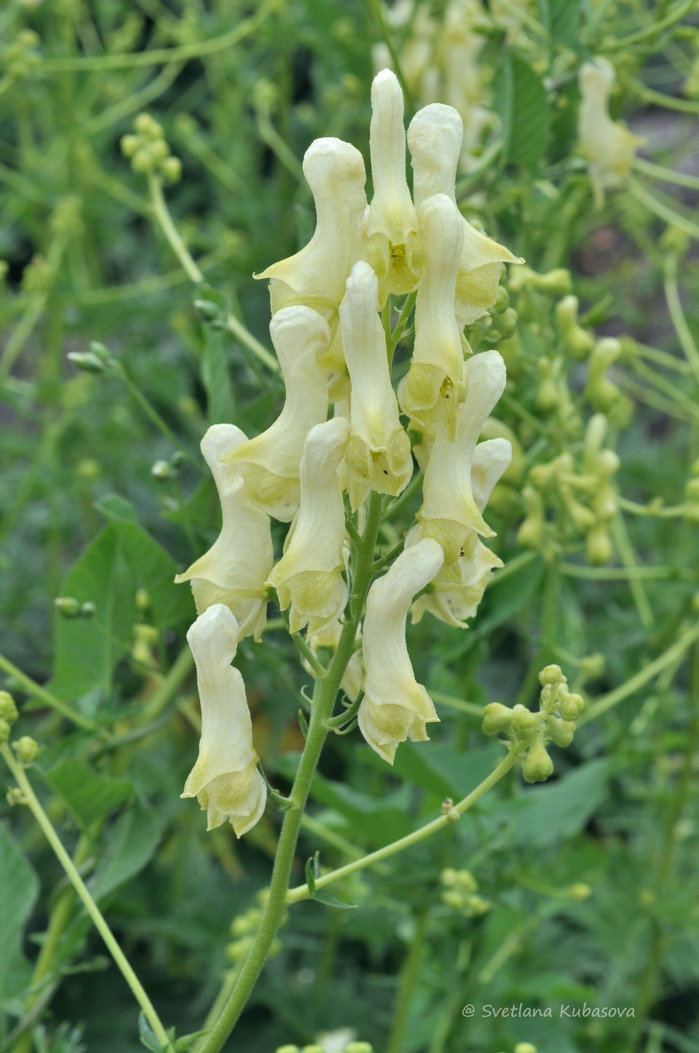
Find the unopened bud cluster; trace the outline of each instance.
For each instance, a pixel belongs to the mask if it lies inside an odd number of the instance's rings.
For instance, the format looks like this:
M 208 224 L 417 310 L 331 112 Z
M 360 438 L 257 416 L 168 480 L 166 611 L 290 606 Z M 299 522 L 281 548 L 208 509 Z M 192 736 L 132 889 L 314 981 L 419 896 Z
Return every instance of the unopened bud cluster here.
M 122 136 L 121 147 L 124 156 L 130 159 L 133 170 L 138 173 L 156 175 L 168 183 L 176 183 L 181 177 L 181 160 L 172 155 L 170 147 L 165 139 L 162 127 L 148 113 L 140 113 L 134 123 L 135 133 Z
M 352 145 L 334 138 L 315 139 L 304 156 L 303 170 L 315 202 L 316 228 L 311 240 L 296 254 L 272 265 L 256 277 L 268 279 L 272 316 L 270 330 L 286 391 L 282 412 L 265 432 L 250 439 L 234 424 L 215 424 L 200 444 L 220 497 L 223 527 L 212 547 L 176 579 L 190 582 L 199 616 L 189 635 L 198 671 L 203 730 L 199 758 L 185 788 L 185 796 L 197 796 L 213 827 L 229 817 L 238 835 L 251 827 L 263 812 L 266 789 L 256 764 L 242 679 L 229 663 L 242 636 L 262 637 L 268 599 L 275 596 L 293 634 L 305 633 L 311 648 L 336 644 L 352 591 L 355 541 L 371 495 L 394 499 L 404 491 L 415 471 L 413 454 L 424 474 L 421 505 L 399 556 L 369 589 L 358 653 L 344 680 L 349 694 L 362 697 L 357 713 L 359 728 L 370 746 L 391 764 L 400 741 L 427 739 L 426 724 L 440 719 L 424 686 L 416 681 L 404 636 L 408 611 L 416 622 L 426 613 L 459 628 L 474 614 L 499 558 L 483 543 L 495 534 L 483 516 L 490 494 L 512 460 L 511 444 L 504 434 L 479 442 L 484 426 L 506 385 L 505 363 L 496 349 L 473 354 L 463 332 L 494 306 L 504 263 L 522 262 L 463 218 L 455 202 L 455 177 L 463 136 L 461 117 L 450 105 L 432 104 L 417 112 L 406 132 L 414 179 L 407 185 L 403 94 L 394 73 L 384 69 L 373 81 L 370 138 L 373 198 L 366 202 L 364 159 Z M 412 292 L 416 294 L 412 353 L 401 362 L 402 346 L 385 333 L 381 312 Z M 281 555 L 274 551 L 270 519 L 290 524 Z M 393 355 L 403 375 L 396 387 L 392 376 Z
M 447 868 L 441 872 L 440 878 L 443 889 L 441 896 L 442 903 L 468 917 L 477 917 L 487 912 L 492 905 L 478 894 L 478 884 L 470 871 Z
M 548 462 L 531 467 L 522 495 L 526 516 L 519 529 L 517 539 L 524 546 L 537 549 L 546 549 L 552 539 L 573 547 L 578 540 L 584 540 L 587 561 L 594 566 L 607 563 L 614 553 L 608 527 L 617 512 L 618 491 L 612 480 L 621 462 L 614 450 L 602 448 L 608 423 L 603 414 L 596 414 L 589 420 L 579 460 L 569 450 Z M 549 510 L 553 511 L 552 518 L 547 515 Z
M 546 780 L 553 773 L 553 764 L 546 747 L 551 743 L 562 748 L 570 745 L 574 736 L 575 723 L 584 706 L 584 700 L 579 694 L 569 692 L 566 678 L 558 665 L 549 665 L 540 672 L 539 679 L 542 686 L 539 711 L 534 712 L 520 704 L 508 707 L 500 703 L 491 703 L 484 708 L 483 731 L 489 735 L 504 734 L 509 740 L 510 746 L 521 764 L 525 781 L 532 783 Z
M 313 1044 L 300 1047 L 293 1045 L 285 1045 L 276 1049 L 275 1053 L 325 1053 L 327 1046 L 318 1044 Z M 342 1048 L 338 1053 L 374 1053 L 374 1047 L 369 1043 L 361 1041 L 351 1041 Z M 333 1045 L 333 1049 L 338 1048 Z

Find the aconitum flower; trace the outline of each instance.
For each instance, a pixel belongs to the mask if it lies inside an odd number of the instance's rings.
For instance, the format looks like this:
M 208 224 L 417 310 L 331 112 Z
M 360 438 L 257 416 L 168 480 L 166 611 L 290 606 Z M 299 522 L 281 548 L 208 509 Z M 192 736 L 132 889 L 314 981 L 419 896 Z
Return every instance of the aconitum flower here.
M 434 579 L 443 563 L 443 553 L 439 544 L 428 538 L 407 549 L 398 557 L 387 573 L 373 583 L 368 594 L 363 634 L 364 696 L 358 711 L 359 727 L 368 744 L 386 761 L 392 765 L 398 744 L 408 738 L 413 741 L 427 741 L 426 724 L 439 719 L 426 689 L 416 681 L 407 648 L 405 633 L 406 617 L 414 596 Z
M 328 325 L 318 312 L 308 307 L 292 306 L 281 310 L 274 315 L 270 324 L 270 333 L 279 361 L 286 388 L 285 404 L 277 420 L 263 433 L 240 446 L 224 458 L 227 463 L 240 466 L 250 500 L 266 513 L 282 521 L 290 521 L 299 506 L 299 465 L 306 437 L 313 426 L 325 420 L 328 406 L 327 378 L 317 363 L 328 347 L 330 336 Z
M 464 553 L 455 563 L 444 564 L 426 592 L 419 596 L 412 607 L 412 622 L 417 623 L 426 611 L 453 627 L 466 628 L 466 620 L 474 616 L 494 570 L 503 566 L 502 561 L 473 533 L 467 540 Z M 482 513 L 495 485 L 510 465 L 512 457 L 512 447 L 507 439 L 499 437 L 478 444 L 473 454 L 471 465 L 471 491 L 477 508 Z M 406 537 L 406 546 L 416 543 L 422 535 L 420 525 Z
M 456 206 L 455 181 L 463 133 L 462 119 L 452 106 L 435 103 L 425 107 L 416 114 L 408 129 L 407 138 L 414 174 L 413 189 L 415 205 L 419 209 L 425 200 L 437 194 L 446 194 Z M 459 327 L 475 322 L 494 304 L 504 263 L 523 263 L 522 259 L 514 256 L 509 250 L 476 230 L 465 218 L 459 217 L 463 230 L 463 242 L 457 268 L 454 309 Z
M 593 61 L 582 66 L 579 75 L 581 98 L 578 120 L 578 132 L 581 152 L 586 159 L 597 205 L 601 206 L 604 199 L 604 189 L 621 185 L 628 175 L 633 164 L 636 150 L 645 140 L 635 135 L 621 124 L 612 120 L 608 111 L 609 98 L 615 77 L 614 68 L 606 58 L 596 57 Z
M 417 217 L 406 179 L 405 132 L 403 121 L 404 106 L 403 95 L 398 79 L 392 71 L 384 69 L 374 77 L 371 91 L 372 113 L 370 128 L 370 144 L 371 166 L 374 194 L 366 215 L 365 228 L 367 239 L 366 257 L 379 278 L 381 307 L 389 293 L 398 295 L 411 291 L 417 286 L 419 275 L 416 258 L 418 230 Z
M 316 229 L 309 243 L 293 256 L 273 264 L 255 277 L 260 279 L 269 278 L 272 314 L 287 306 L 299 304 L 311 307 L 319 312 L 332 324 L 345 290 L 345 280 L 355 259 L 362 218 L 367 205 L 364 187 L 366 176 L 362 155 L 354 146 L 336 138 L 326 137 L 314 140 L 306 152 L 303 163 L 304 175 L 313 195 L 316 212 Z
M 463 396 L 463 367 L 464 361 L 460 330 L 455 318 L 454 307 L 456 277 L 463 241 L 462 217 L 453 201 L 446 194 L 437 194 L 424 201 L 418 211 L 420 235 L 423 253 L 424 275 L 418 290 L 415 311 L 415 342 L 409 370 L 399 387 L 398 396 L 402 410 L 420 427 L 437 424 L 453 437 L 455 433 L 457 407 Z
M 375 273 L 366 262 L 356 263 L 347 281 L 346 294 L 340 307 L 341 331 L 345 358 L 351 381 L 350 414 L 351 433 L 347 450 L 348 488 L 352 508 L 356 509 L 365 499 L 370 489 L 383 494 L 398 495 L 412 476 L 413 466 L 408 435 L 400 423 L 397 399 L 391 383 L 384 332 L 377 310 L 378 282 Z
M 202 719 L 202 730 L 197 761 L 186 781 L 182 798 L 197 797 L 201 808 L 207 810 L 208 830 L 212 829 L 229 820 L 238 838 L 250 830 L 262 816 L 266 802 L 266 784 L 257 767 L 258 758 L 252 744 L 252 726 L 242 674 L 230 664 L 237 650 L 239 631 L 237 620 L 227 606 L 215 603 L 199 616 L 188 632 L 187 639 L 195 661 Z
M 296 633 L 307 625 L 309 636 L 320 631 L 338 618 L 347 601 L 348 591 L 344 577 L 345 514 L 342 493 L 342 482 L 337 470 L 344 456 L 349 434 L 349 423 L 344 417 L 339 417 L 313 427 L 307 436 L 300 467 L 300 506 L 288 534 L 284 554 L 269 576 L 267 584 L 276 589 L 281 610 L 290 609 L 290 630 Z
M 265 582 L 273 563 L 273 550 L 268 516 L 249 501 L 239 466 L 222 463 L 221 458 L 248 442 L 245 434 L 234 425 L 221 423 L 210 427 L 201 441 L 202 454 L 211 471 L 218 492 L 222 517 L 221 532 L 211 548 L 175 579 L 176 583 L 190 581 L 197 611 L 200 615 L 214 603 L 224 603 L 238 619 L 240 639 L 252 632 L 259 641 L 265 624 L 267 603 Z
M 456 434 L 453 440 L 442 431 L 436 435 L 425 471 L 423 487 L 423 503 L 417 515 L 418 525 L 415 529 L 418 537 L 432 536 L 443 547 L 445 564 L 454 564 L 462 555 L 471 555 L 477 535 L 491 537 L 494 533 L 484 520 L 473 491 L 472 471 L 477 441 L 485 421 L 505 388 L 506 374 L 505 363 L 497 351 L 491 350 L 476 355 L 467 361 L 465 370 L 466 398 L 458 410 Z

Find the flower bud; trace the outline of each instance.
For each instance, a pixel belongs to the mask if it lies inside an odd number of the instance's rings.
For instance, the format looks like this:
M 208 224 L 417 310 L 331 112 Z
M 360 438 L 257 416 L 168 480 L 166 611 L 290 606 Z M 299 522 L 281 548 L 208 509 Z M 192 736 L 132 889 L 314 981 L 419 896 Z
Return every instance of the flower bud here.
M 525 781 L 530 783 L 546 781 L 553 772 L 553 763 L 545 748 L 543 741 L 537 740 L 530 747 L 528 751 L 522 767 Z
M 24 764 L 30 764 L 38 757 L 40 750 L 39 744 L 32 738 L 28 736 L 23 736 L 12 744 L 17 757 L 20 762 Z
M 491 735 L 509 731 L 512 725 L 513 717 L 513 713 L 512 709 L 500 703 L 493 702 L 484 707 L 482 729 L 485 735 Z
M 0 718 L 11 724 L 15 723 L 18 718 L 18 710 L 14 699 L 10 693 L 6 691 L 0 691 Z

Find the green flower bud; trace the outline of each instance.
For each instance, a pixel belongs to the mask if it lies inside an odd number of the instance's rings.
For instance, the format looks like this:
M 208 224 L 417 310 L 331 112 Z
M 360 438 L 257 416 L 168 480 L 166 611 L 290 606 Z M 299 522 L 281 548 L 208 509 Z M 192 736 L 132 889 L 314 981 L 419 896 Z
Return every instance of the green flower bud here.
M 302 1049 L 301 1053 L 324 1053 L 324 1050 L 322 1046 L 315 1044 L 311 1045 L 305 1046 Z
M 574 722 L 552 716 L 547 719 L 547 729 L 548 735 L 555 745 L 564 748 L 572 742 L 575 731 L 575 726 Z
M 528 1042 L 518 1043 L 515 1047 L 514 1053 L 537 1053 L 537 1048 L 532 1044 Z
M 373 1046 L 367 1042 L 358 1041 L 349 1043 L 345 1048 L 344 1053 L 373 1053 Z
M 90 601 L 81 604 L 80 611 L 80 617 L 87 619 L 94 617 L 96 610 L 96 605 Z
M 512 718 L 511 722 L 512 728 L 519 736 L 524 737 L 530 736 L 540 724 L 540 715 L 526 708 L 525 706 L 518 704 L 512 709 Z
M 575 721 L 584 708 L 584 699 L 579 694 L 571 693 L 565 697 L 561 703 L 561 714 L 565 721 Z
M 12 787 L 7 791 L 6 798 L 8 805 L 13 806 L 27 803 L 26 802 L 26 798 L 22 790 L 18 787 Z
M 105 363 L 95 355 L 89 352 L 69 352 L 67 356 L 70 361 L 79 369 L 85 372 L 100 374 L 105 372 Z
M 562 672 L 561 667 L 555 664 L 551 664 L 542 669 L 539 674 L 539 681 L 542 686 L 555 685 L 565 683 L 566 679 Z
M 161 166 L 161 173 L 166 182 L 172 184 L 176 183 L 180 180 L 182 172 L 182 164 L 180 159 L 174 156 L 168 156 L 163 162 Z
M 482 727 L 484 734 L 490 735 L 509 730 L 512 723 L 513 714 L 512 710 L 500 703 L 490 703 L 485 708 L 483 714 L 483 722 Z
M 158 460 L 153 465 L 151 469 L 151 475 L 159 481 L 167 481 L 173 478 L 175 474 L 172 469 L 171 465 L 166 461 L 162 460 Z
M 586 542 L 586 556 L 589 563 L 593 566 L 601 566 L 606 564 L 612 559 L 613 553 L 613 546 L 606 527 L 603 523 L 598 523 L 592 528 L 588 534 Z
M 134 122 L 134 126 L 139 135 L 154 139 L 162 137 L 163 133 L 161 125 L 157 122 L 147 113 L 143 112 L 137 116 Z
M 13 748 L 19 761 L 24 764 L 32 763 L 37 757 L 40 751 L 40 747 L 34 739 L 28 736 L 24 736 L 13 743 Z
M 0 717 L 0 743 L 4 743 L 8 741 L 10 737 L 11 731 L 11 726 L 9 722 L 4 718 Z
M 15 702 L 11 694 L 6 691 L 0 691 L 0 717 L 12 725 L 18 718 L 18 710 Z
M 81 605 L 79 601 L 72 597 L 57 597 L 54 601 L 54 607 L 62 616 L 70 619 L 79 617 L 81 613 Z
M 128 158 L 132 158 L 140 146 L 141 140 L 139 136 L 132 134 L 126 134 L 121 138 L 120 143 L 121 150 L 123 155 Z
M 298 1046 L 294 1045 L 285 1045 L 281 1047 L 278 1047 L 275 1053 L 300 1053 Z
M 568 895 L 572 900 L 581 901 L 588 899 L 592 892 L 590 885 L 582 882 L 572 884 L 568 890 Z
M 528 783 L 541 782 L 545 781 L 553 772 L 553 763 L 545 748 L 543 742 L 539 740 L 532 744 L 523 763 L 523 772 L 524 778 Z

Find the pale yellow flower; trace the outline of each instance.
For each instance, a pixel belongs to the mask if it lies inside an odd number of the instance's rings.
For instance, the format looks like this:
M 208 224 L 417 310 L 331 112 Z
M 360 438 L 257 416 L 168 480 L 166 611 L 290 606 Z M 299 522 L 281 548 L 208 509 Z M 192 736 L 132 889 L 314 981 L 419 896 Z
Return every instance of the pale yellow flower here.
M 385 760 L 392 765 L 398 744 L 408 738 L 413 741 L 427 741 L 426 724 L 439 719 L 426 689 L 416 681 L 405 640 L 405 624 L 408 610 L 415 594 L 433 580 L 442 565 L 443 554 L 439 545 L 431 539 L 425 539 L 401 553 L 387 573 L 373 583 L 368 594 L 363 636 L 364 696 L 358 711 L 359 727 L 368 744 Z
M 452 106 L 436 103 L 425 107 L 416 114 L 409 127 L 407 138 L 414 174 L 414 201 L 418 209 L 429 198 L 436 194 L 446 194 L 456 206 L 455 181 L 463 133 L 462 119 Z M 508 249 L 474 228 L 465 218 L 459 217 L 463 228 L 463 240 L 456 275 L 454 310 L 459 327 L 472 323 L 485 314 L 494 303 L 504 263 L 523 263 L 522 259 L 514 256 Z
M 474 356 L 466 364 L 466 397 L 458 411 L 456 435 L 452 441 L 445 432 L 438 432 L 431 449 L 423 481 L 423 503 L 417 515 L 419 537 L 432 536 L 443 547 L 445 564 L 453 564 L 463 555 L 471 555 L 477 534 L 486 537 L 493 536 L 493 532 L 484 520 L 473 491 L 473 462 L 477 441 L 485 421 L 504 390 L 506 376 L 505 363 L 497 351 L 491 350 Z
M 225 462 L 241 466 L 247 492 L 251 500 L 266 513 L 282 521 L 291 521 L 299 504 L 299 466 L 306 437 L 313 426 L 325 420 L 328 406 L 327 376 L 317 365 L 328 346 L 330 335 L 328 325 L 319 313 L 309 307 L 293 306 L 281 310 L 274 315 L 270 324 L 270 332 L 279 360 L 286 388 L 285 404 L 278 419 L 263 433 L 240 446 L 224 458 Z
M 196 667 L 202 719 L 202 730 L 197 761 L 186 781 L 182 797 L 187 798 L 196 796 L 202 809 L 207 810 L 209 831 L 229 819 L 237 837 L 241 836 L 255 825 L 263 814 L 266 802 L 266 783 L 256 767 L 258 758 L 252 744 L 252 727 L 242 675 L 230 663 L 235 655 L 239 638 L 238 623 L 229 608 L 221 604 L 214 604 L 199 616 L 188 632 L 187 637 Z
M 316 213 L 316 229 L 310 242 L 296 254 L 274 264 L 254 277 L 261 279 L 269 278 L 272 313 L 289 306 L 300 304 L 311 307 L 321 313 L 331 324 L 345 290 L 345 280 L 356 257 L 362 219 L 367 205 L 364 187 L 366 176 L 362 154 L 352 145 L 336 138 L 327 137 L 314 140 L 304 155 L 303 171 L 314 198 Z
M 615 77 L 614 68 L 606 58 L 598 57 L 582 66 L 579 73 L 581 96 L 578 118 L 578 133 L 581 152 L 587 162 L 597 206 L 603 205 L 605 189 L 621 185 L 627 178 L 634 162 L 636 149 L 646 141 L 635 135 L 620 123 L 612 120 L 608 113 L 609 98 Z
M 307 625 L 309 636 L 320 631 L 339 617 L 347 601 L 348 591 L 343 575 L 345 568 L 345 518 L 341 480 L 337 470 L 344 455 L 349 435 L 349 424 L 345 418 L 339 417 L 315 426 L 307 436 L 300 467 L 300 502 L 298 512 L 288 535 L 284 554 L 269 576 L 267 584 L 276 588 L 281 610 L 290 609 L 290 630 L 296 633 Z
M 365 219 L 365 231 L 367 239 L 366 257 L 379 278 L 381 306 L 389 293 L 402 294 L 415 288 L 419 279 L 416 256 L 417 246 L 417 217 L 406 179 L 406 165 L 403 92 L 393 71 L 384 68 L 373 80 L 371 93 L 372 113 L 370 128 L 370 144 L 371 166 L 374 194 Z
M 411 477 L 413 466 L 408 435 L 400 423 L 398 405 L 390 377 L 384 332 L 377 310 L 378 283 L 375 273 L 366 262 L 356 263 L 347 282 L 345 297 L 340 307 L 341 326 L 345 358 L 351 381 L 350 416 L 351 433 L 347 450 L 348 488 L 352 508 L 356 509 L 365 499 L 370 490 L 395 496 L 401 492 Z
M 474 616 L 495 568 L 503 567 L 502 561 L 474 535 L 467 542 L 468 554 L 463 555 L 454 563 L 444 565 L 431 584 L 430 589 L 417 599 L 412 608 L 412 622 L 418 622 L 425 612 L 429 612 L 442 621 L 455 627 L 466 628 L 466 619 Z M 476 506 L 482 514 L 494 487 L 511 463 L 512 447 L 507 439 L 500 437 L 477 444 L 473 454 L 471 469 L 471 489 Z M 421 523 L 406 537 L 406 547 L 414 544 L 423 536 Z
M 415 340 L 409 371 L 399 386 L 398 395 L 402 411 L 421 427 L 438 424 L 453 437 L 455 433 L 458 403 L 463 399 L 463 370 L 464 360 L 460 330 L 455 318 L 454 307 L 456 276 L 463 243 L 463 227 L 460 214 L 454 202 L 445 194 L 436 194 L 424 201 L 418 211 L 420 235 L 423 248 L 424 276 L 418 290 L 415 311 Z
M 266 619 L 266 580 L 273 563 L 273 549 L 268 516 L 249 501 L 239 466 L 222 463 L 222 457 L 238 448 L 247 441 L 245 434 L 233 424 L 216 424 L 209 428 L 201 442 L 202 453 L 214 479 L 221 507 L 222 523 L 220 534 L 210 549 L 174 580 L 178 583 L 190 581 L 198 615 L 214 604 L 222 603 L 229 607 L 238 620 L 240 638 L 253 633 L 256 640 L 260 639 Z

